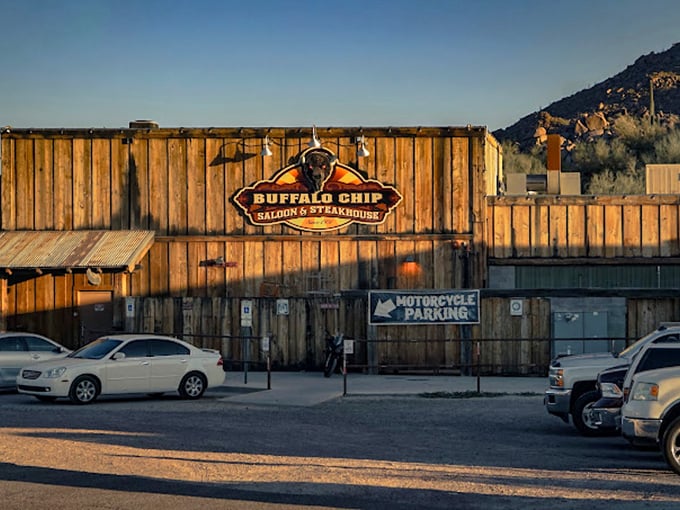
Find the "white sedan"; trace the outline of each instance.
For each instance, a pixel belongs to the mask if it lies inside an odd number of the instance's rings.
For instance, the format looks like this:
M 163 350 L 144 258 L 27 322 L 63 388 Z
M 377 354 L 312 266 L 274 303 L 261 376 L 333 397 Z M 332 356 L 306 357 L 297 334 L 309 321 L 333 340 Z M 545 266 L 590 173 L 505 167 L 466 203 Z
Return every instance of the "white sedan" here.
M 183 399 L 199 399 L 207 388 L 222 385 L 225 378 L 222 356 L 217 350 L 199 348 L 178 339 L 166 336 L 138 334 L 121 334 L 102 337 L 58 360 L 42 362 L 23 368 L 16 380 L 17 389 L 20 393 L 32 395 L 43 401 L 50 401 L 60 397 L 68 397 L 73 403 L 84 404 L 92 402 L 100 395 L 143 393 L 154 395 L 177 391 Z

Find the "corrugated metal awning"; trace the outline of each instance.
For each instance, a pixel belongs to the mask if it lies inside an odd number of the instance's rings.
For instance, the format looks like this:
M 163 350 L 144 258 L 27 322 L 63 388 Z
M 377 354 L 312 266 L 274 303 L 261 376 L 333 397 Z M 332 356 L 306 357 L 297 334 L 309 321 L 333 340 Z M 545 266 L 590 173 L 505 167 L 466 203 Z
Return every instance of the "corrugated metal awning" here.
M 154 232 L 138 230 L 105 231 L 100 229 L 89 231 L 8 231 L 0 232 L 0 269 L 9 272 L 28 270 L 85 270 L 89 269 L 106 270 L 133 271 L 137 263 L 143 258 L 154 242 Z

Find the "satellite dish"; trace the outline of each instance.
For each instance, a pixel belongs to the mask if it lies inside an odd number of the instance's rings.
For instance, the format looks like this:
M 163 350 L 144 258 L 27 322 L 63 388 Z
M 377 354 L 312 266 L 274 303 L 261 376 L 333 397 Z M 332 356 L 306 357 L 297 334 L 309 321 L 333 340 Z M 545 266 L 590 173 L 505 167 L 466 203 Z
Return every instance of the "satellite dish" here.
M 97 286 L 101 284 L 101 274 L 92 270 L 91 268 L 87 268 L 86 273 L 86 275 L 88 283 L 92 285 Z

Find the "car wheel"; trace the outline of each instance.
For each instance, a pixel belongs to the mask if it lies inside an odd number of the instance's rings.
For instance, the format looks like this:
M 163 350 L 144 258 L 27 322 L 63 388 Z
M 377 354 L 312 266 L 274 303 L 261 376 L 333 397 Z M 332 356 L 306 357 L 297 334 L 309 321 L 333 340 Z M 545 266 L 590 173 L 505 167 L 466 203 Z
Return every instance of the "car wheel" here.
M 35 395 L 35 398 L 42 402 L 54 402 L 56 399 L 56 397 L 40 395 Z
M 680 474 L 680 418 L 676 418 L 668 427 L 665 431 L 663 436 L 661 445 L 664 456 L 667 463 L 676 473 Z
M 580 396 L 575 402 L 572 414 L 572 419 L 575 427 L 582 435 L 591 437 L 594 436 L 599 436 L 609 432 L 609 430 L 600 429 L 594 422 L 590 415 L 590 411 L 594 403 L 598 401 L 600 396 L 598 392 L 594 390 L 593 391 L 589 391 Z
M 95 400 L 99 392 L 99 387 L 96 379 L 90 376 L 80 376 L 72 384 L 69 393 L 69 397 L 71 401 L 77 404 L 88 404 Z
M 205 391 L 207 383 L 205 378 L 201 373 L 193 372 L 184 376 L 181 382 L 178 390 L 181 397 L 185 399 L 197 399 L 201 397 Z

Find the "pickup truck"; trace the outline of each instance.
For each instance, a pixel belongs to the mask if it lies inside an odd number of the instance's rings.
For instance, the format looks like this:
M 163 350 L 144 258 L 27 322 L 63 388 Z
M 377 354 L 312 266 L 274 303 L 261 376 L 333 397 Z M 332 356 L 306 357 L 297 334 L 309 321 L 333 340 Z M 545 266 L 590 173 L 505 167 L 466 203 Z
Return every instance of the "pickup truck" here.
M 680 366 L 655 369 L 634 375 L 629 393 L 625 397 L 622 412 L 621 425 L 622 435 L 634 445 L 642 445 L 657 444 L 661 449 L 667 463 L 676 473 L 680 474 Z
M 569 417 L 578 431 L 585 436 L 598 436 L 612 431 L 598 426 L 592 418 L 590 412 L 593 405 L 601 397 L 596 387 L 597 376 L 600 371 L 616 366 L 630 365 L 633 358 L 644 346 L 651 342 L 667 341 L 669 337 L 680 335 L 680 325 L 668 325 L 662 324 L 659 328 L 639 339 L 618 354 L 610 353 L 598 353 L 557 357 L 551 363 L 549 370 L 549 385 L 544 394 L 544 404 L 548 413 L 559 417 L 569 424 Z

